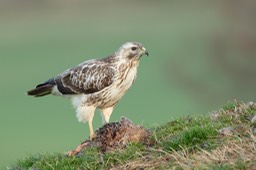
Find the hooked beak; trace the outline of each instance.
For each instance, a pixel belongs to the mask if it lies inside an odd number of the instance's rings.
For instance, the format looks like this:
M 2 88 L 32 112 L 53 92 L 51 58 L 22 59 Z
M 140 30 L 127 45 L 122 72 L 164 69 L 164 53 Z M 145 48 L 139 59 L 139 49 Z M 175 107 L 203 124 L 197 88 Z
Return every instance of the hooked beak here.
M 142 46 L 142 50 L 144 51 L 144 54 L 148 56 L 149 54 L 147 50 L 143 47 Z

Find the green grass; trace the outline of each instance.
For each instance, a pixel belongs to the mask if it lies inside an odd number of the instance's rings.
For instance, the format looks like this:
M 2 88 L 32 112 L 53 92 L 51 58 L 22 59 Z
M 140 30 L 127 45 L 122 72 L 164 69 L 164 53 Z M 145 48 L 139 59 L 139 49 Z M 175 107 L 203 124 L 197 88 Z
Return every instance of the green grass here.
M 168 168 L 185 169 L 202 169 L 209 168 L 215 170 L 244 169 L 249 169 L 256 166 L 255 156 L 256 152 L 255 148 L 253 149 L 252 144 L 256 142 L 256 135 L 250 130 L 256 125 L 249 120 L 256 114 L 256 104 L 252 103 L 246 104 L 235 101 L 233 103 L 229 103 L 218 111 L 214 112 L 218 114 L 218 118 L 212 119 L 210 115 L 200 116 L 192 116 L 180 118 L 169 122 L 164 125 L 155 127 L 151 129 L 152 133 L 148 140 L 148 144 L 144 145 L 139 143 L 131 143 L 124 149 L 106 153 L 101 153 L 95 148 L 88 149 L 78 156 L 72 157 L 68 157 L 61 153 L 49 154 L 43 154 L 33 155 L 18 161 L 13 165 L 11 169 L 88 169 L 122 169 L 127 168 L 134 169 L 143 168 L 164 169 Z M 233 133 L 229 135 L 223 135 L 219 133 L 219 130 L 226 127 L 234 127 Z

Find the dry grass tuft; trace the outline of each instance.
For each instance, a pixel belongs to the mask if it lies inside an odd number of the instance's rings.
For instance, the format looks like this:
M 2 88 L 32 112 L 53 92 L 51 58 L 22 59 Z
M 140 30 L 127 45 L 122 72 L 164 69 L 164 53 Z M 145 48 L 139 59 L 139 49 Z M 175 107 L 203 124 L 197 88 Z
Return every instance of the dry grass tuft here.
M 184 155 L 184 152 L 180 153 L 176 152 L 175 151 L 173 156 L 176 158 L 176 163 L 181 167 L 185 169 L 197 168 L 198 167 L 205 169 L 209 168 L 209 165 L 221 165 L 230 164 L 228 165 L 234 168 L 238 168 L 237 165 L 238 161 L 239 161 L 243 162 L 246 167 L 246 169 L 252 169 L 256 167 L 256 161 L 252 161 L 252 160 L 256 160 L 256 139 L 254 134 L 247 132 L 251 136 L 248 138 L 244 138 L 246 137 L 241 138 L 238 140 L 232 140 L 227 143 L 227 144 L 220 146 L 212 151 L 208 151 L 201 149 L 201 152 L 197 152 L 196 154 L 191 155 L 188 154 Z
M 167 152 L 159 149 L 151 150 L 152 152 L 163 154 L 160 156 L 153 155 L 144 156 L 139 159 L 134 160 L 127 163 L 123 165 L 112 168 L 111 170 L 126 169 L 151 169 L 168 168 L 174 169 L 178 168 L 187 169 L 194 169 L 198 168 L 203 169 L 209 169 L 210 166 L 223 165 L 227 164 L 231 168 L 238 169 L 242 168 L 238 166 L 242 166 L 246 169 L 254 169 L 256 166 L 256 136 L 250 132 L 246 134 L 250 137 L 244 137 L 240 138 L 236 135 L 232 137 L 239 138 L 238 140 L 231 140 L 226 144 L 220 146 L 213 150 L 209 151 L 199 148 L 198 147 L 199 151 L 193 154 L 186 149 L 179 151 L 175 151 Z

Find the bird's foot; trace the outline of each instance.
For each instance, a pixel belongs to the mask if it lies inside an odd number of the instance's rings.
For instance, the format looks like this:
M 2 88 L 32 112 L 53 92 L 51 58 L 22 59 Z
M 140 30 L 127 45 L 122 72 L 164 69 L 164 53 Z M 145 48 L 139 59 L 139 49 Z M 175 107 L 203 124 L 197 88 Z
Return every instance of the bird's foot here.
M 92 141 L 96 136 L 96 134 L 94 132 L 90 134 L 90 140 Z

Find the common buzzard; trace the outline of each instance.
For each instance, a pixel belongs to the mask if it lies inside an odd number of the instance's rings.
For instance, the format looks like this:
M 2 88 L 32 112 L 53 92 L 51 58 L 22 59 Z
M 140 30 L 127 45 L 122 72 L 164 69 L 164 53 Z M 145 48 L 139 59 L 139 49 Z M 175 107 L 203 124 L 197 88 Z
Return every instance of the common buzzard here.
M 96 108 L 101 109 L 103 123 L 108 123 L 114 107 L 131 86 L 136 78 L 139 61 L 144 54 L 148 55 L 147 51 L 142 44 L 135 42 L 127 42 L 120 47 L 113 55 L 100 59 L 94 59 L 86 61 L 73 68 L 71 68 L 45 82 L 38 85 L 33 89 L 27 92 L 28 95 L 39 97 L 50 94 L 58 96 L 63 96 L 70 99 L 76 111 L 76 115 L 79 122 L 87 122 L 88 120 L 91 140 L 95 136 L 92 123 Z

